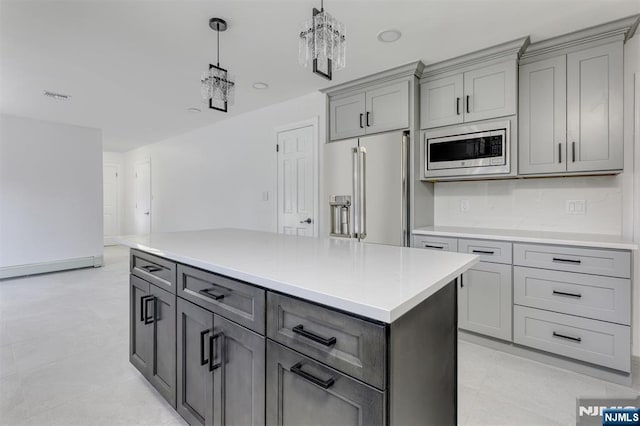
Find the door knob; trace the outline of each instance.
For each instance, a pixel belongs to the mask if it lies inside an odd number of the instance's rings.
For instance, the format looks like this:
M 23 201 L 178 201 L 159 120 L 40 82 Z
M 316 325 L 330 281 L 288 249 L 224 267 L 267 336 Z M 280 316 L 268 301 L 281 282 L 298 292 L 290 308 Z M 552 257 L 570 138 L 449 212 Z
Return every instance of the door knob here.
M 150 212 L 146 212 L 143 214 L 147 215 L 150 215 Z
M 307 220 L 300 221 L 301 225 L 303 223 L 311 224 L 312 223 L 312 219 L 310 218 L 305 219 Z

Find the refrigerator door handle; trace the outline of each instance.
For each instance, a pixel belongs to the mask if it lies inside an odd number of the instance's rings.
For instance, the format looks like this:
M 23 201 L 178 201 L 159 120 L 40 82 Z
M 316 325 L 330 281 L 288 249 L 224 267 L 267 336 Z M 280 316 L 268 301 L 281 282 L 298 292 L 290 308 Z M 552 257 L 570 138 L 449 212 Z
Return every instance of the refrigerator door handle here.
M 353 231 L 352 238 L 359 238 L 360 226 L 360 204 L 359 191 L 360 187 L 359 180 L 359 147 L 353 147 L 352 150 L 352 175 L 353 197 Z
M 360 213 L 360 232 L 359 239 L 365 239 L 367 235 L 367 231 L 366 226 L 367 223 L 366 216 L 366 156 L 367 152 L 365 147 L 359 147 L 361 153 L 360 166 L 360 191 L 359 189 L 360 203 L 359 209 Z

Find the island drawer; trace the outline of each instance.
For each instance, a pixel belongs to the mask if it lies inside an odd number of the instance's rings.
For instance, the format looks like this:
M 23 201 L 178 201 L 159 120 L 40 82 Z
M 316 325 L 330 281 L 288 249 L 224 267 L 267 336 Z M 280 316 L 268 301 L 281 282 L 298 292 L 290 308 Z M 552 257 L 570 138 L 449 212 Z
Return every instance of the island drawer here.
M 616 324 L 547 311 L 519 306 L 514 306 L 514 342 L 523 345 L 626 372 L 630 372 L 630 327 Z
M 630 278 L 631 270 L 631 256 L 629 251 L 623 251 L 546 245 L 524 244 L 514 244 L 513 256 L 515 265 L 567 271 L 624 278 Z
M 380 389 L 384 389 L 386 373 L 385 326 L 367 321 L 311 303 L 272 292 L 267 292 L 267 337 L 274 340 Z
M 263 335 L 265 334 L 265 290 L 234 279 L 210 272 L 179 264 L 178 269 L 178 277 L 177 294 L 181 297 Z
M 420 235 L 413 235 L 413 247 L 418 248 L 422 248 L 446 251 L 457 252 L 458 250 L 458 240 L 455 238 L 439 237 Z
M 488 240 L 458 239 L 458 252 L 478 255 L 482 261 L 497 263 L 510 264 L 512 263 L 512 243 L 506 242 Z
M 158 286 L 176 295 L 176 263 L 148 253 L 133 249 L 130 249 L 130 272 L 134 275 Z
M 595 319 L 630 325 L 630 280 L 626 279 L 574 273 L 523 267 L 514 267 L 514 304 L 543 309 Z
M 266 382 L 266 424 L 284 426 L 311 425 L 345 425 L 384 426 L 385 422 L 385 393 L 378 390 L 296 352 L 271 341 L 267 341 Z

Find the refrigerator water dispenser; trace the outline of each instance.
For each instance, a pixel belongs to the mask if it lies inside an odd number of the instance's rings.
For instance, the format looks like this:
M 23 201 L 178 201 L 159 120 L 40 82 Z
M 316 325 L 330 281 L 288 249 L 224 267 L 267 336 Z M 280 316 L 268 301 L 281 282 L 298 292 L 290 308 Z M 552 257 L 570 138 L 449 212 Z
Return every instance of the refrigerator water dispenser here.
M 330 235 L 336 237 L 342 237 L 351 238 L 350 219 L 351 213 L 351 196 L 347 195 L 331 195 L 329 200 L 330 210 Z

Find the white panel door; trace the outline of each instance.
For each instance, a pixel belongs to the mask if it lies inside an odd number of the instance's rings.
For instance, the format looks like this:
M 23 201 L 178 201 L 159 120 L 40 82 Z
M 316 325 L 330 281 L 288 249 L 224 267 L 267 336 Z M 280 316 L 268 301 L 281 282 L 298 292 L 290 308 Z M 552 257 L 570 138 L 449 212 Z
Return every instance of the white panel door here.
M 566 130 L 566 55 L 520 66 L 519 115 L 519 173 L 524 174 L 551 173 L 565 172 L 567 167 Z
M 457 74 L 457 75 L 423 83 L 420 88 L 421 110 L 421 121 L 420 125 L 422 129 L 430 128 L 460 123 L 462 123 L 464 118 L 463 113 L 463 74 Z
M 150 161 L 145 161 L 136 163 L 134 172 L 135 186 L 135 205 L 134 216 L 135 230 L 136 234 L 147 234 L 151 232 L 151 170 Z
M 118 206 L 118 177 L 119 166 L 116 164 L 103 164 L 103 203 L 104 221 L 103 219 L 104 233 L 105 238 L 119 235 L 120 231 L 119 227 Z M 110 239 L 106 238 L 105 241 L 105 245 L 111 245 L 115 243 L 110 242 Z
M 623 170 L 623 45 L 621 41 L 616 43 L 594 47 L 567 55 L 567 84 L 568 136 L 570 161 L 568 163 L 568 171 Z
M 404 81 L 366 91 L 365 133 L 370 134 L 384 132 L 392 130 L 408 128 L 409 124 L 409 81 Z
M 516 99 L 517 95 L 516 74 L 516 66 L 512 60 L 464 73 L 464 122 L 474 121 L 516 114 Z
M 365 112 L 365 93 L 357 93 L 357 94 L 337 99 L 329 99 L 329 110 L 330 136 L 330 140 L 344 139 L 365 134 L 364 114 Z
M 310 125 L 305 127 L 278 132 L 278 232 L 293 235 L 316 236 L 315 215 L 315 153 L 314 126 Z

